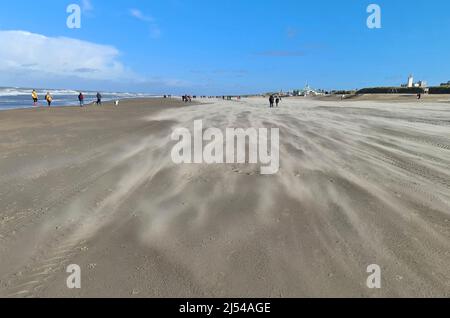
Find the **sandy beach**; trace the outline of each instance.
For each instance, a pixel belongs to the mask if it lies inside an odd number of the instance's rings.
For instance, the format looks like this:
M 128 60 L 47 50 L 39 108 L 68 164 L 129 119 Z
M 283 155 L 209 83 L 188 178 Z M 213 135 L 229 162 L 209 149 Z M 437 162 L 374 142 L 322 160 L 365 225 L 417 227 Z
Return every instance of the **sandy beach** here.
M 365 99 L 345 100 L 284 99 L 279 109 L 269 109 L 265 98 L 250 98 L 239 101 L 206 100 L 188 106 L 174 99 L 127 100 L 119 106 L 42 108 L 0 111 L 0 297 L 450 297 L 450 103 L 440 99 L 418 102 L 412 98 L 405 102 Z M 261 176 L 257 165 L 221 164 L 174 165 L 171 158 L 173 128 L 191 128 L 196 119 L 202 119 L 205 127 L 280 128 L 280 170 L 276 175 Z M 382 289 L 368 289 L 366 268 L 376 263 L 382 268 Z M 78 264 L 82 271 L 82 289 L 67 289 L 68 264 Z

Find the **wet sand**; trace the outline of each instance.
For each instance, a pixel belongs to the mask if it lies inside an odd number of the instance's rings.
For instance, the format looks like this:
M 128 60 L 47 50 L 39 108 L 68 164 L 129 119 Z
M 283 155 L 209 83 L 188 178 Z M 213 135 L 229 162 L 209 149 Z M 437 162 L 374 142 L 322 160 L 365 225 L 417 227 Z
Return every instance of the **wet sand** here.
M 124 101 L 118 109 L 111 105 L 81 109 L 77 107 L 3 111 L 0 116 L 0 296 L 21 297 L 450 297 L 450 105 L 441 102 L 325 101 L 306 99 L 284 99 L 279 109 L 269 109 L 265 99 L 251 98 L 238 101 L 207 100 L 205 104 L 188 106 L 171 100 Z M 202 119 L 205 127 L 227 128 L 280 127 L 280 172 L 272 176 L 261 176 L 257 165 L 174 165 L 170 153 L 174 143 L 170 138 L 173 129 L 179 127 L 192 128 L 195 119 Z M 66 266 L 77 263 L 82 269 L 82 289 L 68 290 Z M 382 268 L 382 288 L 373 290 L 366 287 L 367 267 L 376 263 Z

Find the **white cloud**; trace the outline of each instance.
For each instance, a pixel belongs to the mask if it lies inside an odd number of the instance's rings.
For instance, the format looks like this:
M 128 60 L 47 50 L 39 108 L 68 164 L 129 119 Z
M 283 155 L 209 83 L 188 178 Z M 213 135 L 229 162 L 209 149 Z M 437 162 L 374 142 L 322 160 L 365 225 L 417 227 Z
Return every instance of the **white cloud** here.
M 0 31 L 0 43 L 8 43 L 8 45 L 0 45 L 0 72 L 18 76 L 22 75 L 26 75 L 30 76 L 36 73 L 56 76 L 57 77 L 76 77 L 84 79 L 97 80 L 115 80 L 127 78 L 134 76 L 119 60 L 119 52 L 114 46 L 102 45 L 65 37 L 49 37 L 42 35 L 21 31 Z
M 181 93 L 186 88 L 191 87 L 192 83 L 183 80 L 150 74 L 143 76 L 134 72 L 123 64 L 120 59 L 120 53 L 118 49 L 109 45 L 103 45 L 66 37 L 53 37 L 22 31 L 0 31 L 0 43 L 7 43 L 7 45 L 0 45 L 0 86 L 35 87 L 84 89 L 112 91 L 127 91 L 159 93 Z
M 136 9 L 130 9 L 130 13 L 133 17 L 145 22 L 154 22 L 154 18 L 149 16 L 144 15 L 140 10 Z
M 156 20 L 151 16 L 146 15 L 141 11 L 137 9 L 130 9 L 129 11 L 131 16 L 139 20 L 149 24 L 150 28 L 150 36 L 155 39 L 160 38 L 161 34 L 161 30 L 156 22 Z

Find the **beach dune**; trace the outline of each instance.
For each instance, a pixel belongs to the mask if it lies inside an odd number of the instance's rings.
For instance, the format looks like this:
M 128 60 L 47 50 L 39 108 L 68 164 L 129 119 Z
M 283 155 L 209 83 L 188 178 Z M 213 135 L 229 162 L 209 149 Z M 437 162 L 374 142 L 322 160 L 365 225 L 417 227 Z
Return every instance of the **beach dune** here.
M 3 111 L 0 115 L 0 296 L 7 297 L 394 297 L 450 297 L 450 104 L 436 101 L 417 102 L 413 100 L 402 103 L 364 100 L 346 101 L 303 99 L 284 99 L 279 109 L 269 109 L 265 98 L 249 98 L 238 101 L 209 100 L 188 105 L 172 99 L 130 100 L 122 102 L 118 108 L 111 105 L 85 108 L 71 107 Z M 273 175 L 261 175 L 259 164 L 174 164 L 171 157 L 173 129 L 180 127 L 192 129 L 194 120 L 203 120 L 204 128 L 280 128 L 280 171 Z M 81 267 L 81 289 L 68 289 L 66 269 L 72 263 Z M 375 263 L 381 267 L 382 287 L 369 290 L 367 267 Z

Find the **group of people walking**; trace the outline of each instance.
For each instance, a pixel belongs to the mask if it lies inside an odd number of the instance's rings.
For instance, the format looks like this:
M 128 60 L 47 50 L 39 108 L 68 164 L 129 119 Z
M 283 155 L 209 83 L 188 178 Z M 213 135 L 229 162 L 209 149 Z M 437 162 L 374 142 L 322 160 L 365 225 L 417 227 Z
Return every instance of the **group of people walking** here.
M 183 103 L 184 102 L 192 102 L 192 96 L 188 95 L 186 95 L 182 96 Z
M 32 90 L 32 95 L 33 105 L 36 106 L 38 105 L 39 98 L 38 94 L 36 90 Z M 49 108 L 50 107 L 53 101 L 53 98 L 49 91 L 45 96 L 45 100 L 47 103 Z M 80 105 L 80 107 L 84 107 L 85 96 L 81 91 L 78 96 L 78 100 Z M 96 95 L 97 100 L 95 101 L 96 105 L 102 105 L 102 95 L 98 91 Z
M 33 90 L 32 93 L 33 105 L 35 106 L 39 105 L 38 104 L 39 97 L 37 92 L 35 91 L 37 90 Z M 45 99 L 47 102 L 49 107 L 50 107 L 53 100 L 53 98 L 49 92 L 47 92 L 46 96 L 45 94 Z
M 277 108 L 278 106 L 279 108 L 279 104 L 282 100 L 280 96 L 276 96 L 272 95 L 269 98 L 270 108 L 274 108 L 275 103 Z

